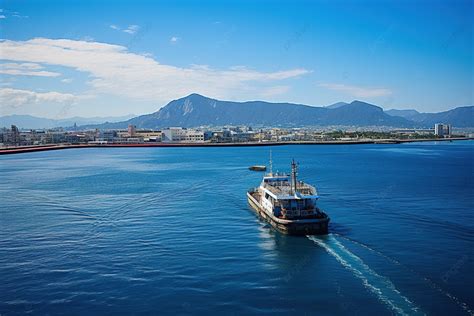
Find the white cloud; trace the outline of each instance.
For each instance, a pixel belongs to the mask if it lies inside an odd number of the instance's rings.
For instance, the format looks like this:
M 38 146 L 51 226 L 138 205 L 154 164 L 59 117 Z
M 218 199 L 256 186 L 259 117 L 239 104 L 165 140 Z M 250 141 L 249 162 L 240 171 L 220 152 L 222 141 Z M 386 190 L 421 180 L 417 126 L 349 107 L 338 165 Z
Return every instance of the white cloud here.
M 28 18 L 28 16 L 21 15 L 19 12 L 6 10 L 0 9 L 0 19 L 5 19 L 7 18 L 6 14 L 13 17 L 20 18 Z
M 134 34 L 138 32 L 140 28 L 138 25 L 130 25 L 126 28 L 128 29 L 123 30 L 123 32 L 131 34 Z
M 66 79 L 62 79 L 61 82 L 66 83 L 70 83 L 74 80 L 71 78 L 64 78 Z
M 40 93 L 28 90 L 23 90 L 8 88 L 0 88 L 0 102 L 3 106 L 16 108 L 28 104 L 32 104 L 45 102 L 60 103 L 66 103 L 70 104 L 74 103 L 77 99 L 77 97 L 71 94 L 67 94 L 56 92 L 48 92 Z
M 179 41 L 181 39 L 178 37 L 174 36 L 170 38 L 170 42 L 173 43 L 175 43 Z
M 330 90 L 342 92 L 350 95 L 355 97 L 364 98 L 377 97 L 386 96 L 392 94 L 391 90 L 384 88 L 368 88 L 349 85 L 342 84 L 326 83 L 320 83 L 319 86 Z
M 140 28 L 140 26 L 136 25 L 130 25 L 126 28 L 122 29 L 121 27 L 114 24 L 108 26 L 110 27 L 110 28 L 115 30 L 124 32 L 132 35 L 138 32 Z
M 98 42 L 91 42 L 63 39 L 36 38 L 28 41 L 14 41 L 8 40 L 0 41 L 0 59 L 21 62 L 39 63 L 69 67 L 88 74 L 91 79 L 88 83 L 92 88 L 94 93 L 102 93 L 142 100 L 157 102 L 164 102 L 196 92 L 218 98 L 225 98 L 251 87 L 257 82 L 265 84 L 301 76 L 310 73 L 305 69 L 295 69 L 273 72 L 261 72 L 244 67 L 234 67 L 222 70 L 212 68 L 205 65 L 193 65 L 184 68 L 161 64 L 151 57 L 130 53 L 126 47 Z
M 51 77 L 55 77 L 60 75 L 60 73 L 53 72 L 41 70 L 45 68 L 39 64 L 31 63 L 4 63 L 0 65 L 0 74 L 14 75 L 31 76 Z

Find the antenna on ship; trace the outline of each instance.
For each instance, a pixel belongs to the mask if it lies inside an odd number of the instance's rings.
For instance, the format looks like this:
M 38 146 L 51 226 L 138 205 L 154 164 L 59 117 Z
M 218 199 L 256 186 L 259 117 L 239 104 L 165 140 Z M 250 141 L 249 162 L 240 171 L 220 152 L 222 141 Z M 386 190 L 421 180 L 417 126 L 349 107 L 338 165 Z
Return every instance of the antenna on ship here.
M 272 158 L 272 151 L 270 148 L 270 158 L 269 163 L 270 175 L 273 175 L 273 171 Z
M 291 185 L 290 190 L 291 188 L 291 194 L 295 195 L 297 191 L 297 165 L 294 160 L 295 159 L 292 159 L 291 168 Z

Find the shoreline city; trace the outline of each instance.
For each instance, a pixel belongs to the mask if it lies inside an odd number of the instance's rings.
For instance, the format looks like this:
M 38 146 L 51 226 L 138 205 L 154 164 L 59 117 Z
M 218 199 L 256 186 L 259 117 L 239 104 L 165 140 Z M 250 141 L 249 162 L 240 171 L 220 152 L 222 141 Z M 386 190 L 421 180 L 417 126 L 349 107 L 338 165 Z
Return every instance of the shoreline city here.
M 0 155 L 74 148 L 83 148 L 142 147 L 223 147 L 256 146 L 307 145 L 368 144 L 388 144 L 412 142 L 468 140 L 473 139 L 473 134 L 462 132 L 453 133 L 451 125 L 445 124 L 435 124 L 434 129 L 380 129 L 376 131 L 372 129 L 356 128 L 276 128 L 277 127 L 254 129 L 250 127 L 236 127 L 232 126 L 220 127 L 206 127 L 194 128 L 172 127 L 158 130 L 146 129 L 138 129 L 133 125 L 129 125 L 127 130 L 98 130 L 100 129 L 78 131 L 76 126 L 70 129 L 36 130 L 21 131 L 13 124 L 10 129 L 4 128 L 0 130 Z

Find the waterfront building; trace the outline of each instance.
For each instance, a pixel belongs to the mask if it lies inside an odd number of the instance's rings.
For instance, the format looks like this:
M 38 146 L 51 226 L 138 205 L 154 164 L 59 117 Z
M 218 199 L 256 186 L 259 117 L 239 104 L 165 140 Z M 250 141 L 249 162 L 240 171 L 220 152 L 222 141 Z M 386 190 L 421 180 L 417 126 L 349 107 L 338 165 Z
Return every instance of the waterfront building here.
M 162 140 L 162 131 L 148 130 L 138 130 L 135 132 L 135 136 L 141 138 L 146 142 L 161 142 Z
M 280 135 L 278 140 L 281 141 L 292 141 L 297 139 L 297 136 L 294 134 L 283 134 L 285 135 Z
M 207 135 L 204 131 L 192 130 L 187 129 L 179 127 L 170 127 L 162 131 L 162 141 L 165 142 L 204 142 L 206 139 L 206 135 Z
M 450 137 L 451 135 L 451 129 L 452 131 L 451 125 L 447 124 L 436 123 L 434 127 L 435 131 L 435 135 L 439 137 Z
M 86 137 L 84 134 L 76 134 L 73 133 L 65 135 L 65 139 L 66 143 L 73 144 L 85 143 Z
M 204 142 L 205 138 L 205 133 L 202 131 L 191 130 L 187 130 L 186 132 L 185 141 L 188 142 Z
M 129 125 L 128 126 L 128 136 L 130 137 L 134 137 L 136 132 L 136 126 L 131 124 Z
M 0 132 L 0 142 L 4 145 L 14 145 L 16 146 L 21 145 L 21 137 L 20 132 L 17 126 L 13 125 L 11 125 L 11 129 L 3 128 Z
M 213 131 L 212 134 L 211 141 L 214 142 L 230 142 L 232 141 L 231 132 L 230 130 L 224 129 L 223 130 L 217 131 Z
M 435 127 L 435 135 L 438 136 L 443 136 L 443 125 L 441 124 L 435 124 L 434 129 Z
M 444 125 L 445 135 L 446 136 L 450 137 L 451 135 L 452 130 L 451 125 L 447 124 L 448 125 Z
M 178 142 L 185 141 L 186 137 L 186 130 L 180 127 L 169 127 L 171 128 L 164 129 L 162 132 L 162 141 L 165 142 Z
M 114 140 L 117 136 L 117 131 L 113 130 L 101 130 L 99 134 L 98 140 L 101 141 L 109 142 L 113 142 Z

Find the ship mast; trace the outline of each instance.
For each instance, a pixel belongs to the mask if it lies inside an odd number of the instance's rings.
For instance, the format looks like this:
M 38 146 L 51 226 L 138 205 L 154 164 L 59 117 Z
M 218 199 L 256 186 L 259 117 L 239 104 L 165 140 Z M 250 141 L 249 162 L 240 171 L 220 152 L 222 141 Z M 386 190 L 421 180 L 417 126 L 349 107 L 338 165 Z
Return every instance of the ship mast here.
M 291 181 L 290 185 L 291 194 L 294 195 L 296 194 L 297 190 L 297 165 L 293 158 L 291 165 Z
M 272 150 L 270 150 L 270 157 L 269 164 L 270 174 L 271 176 L 273 175 L 273 171 L 272 156 Z

